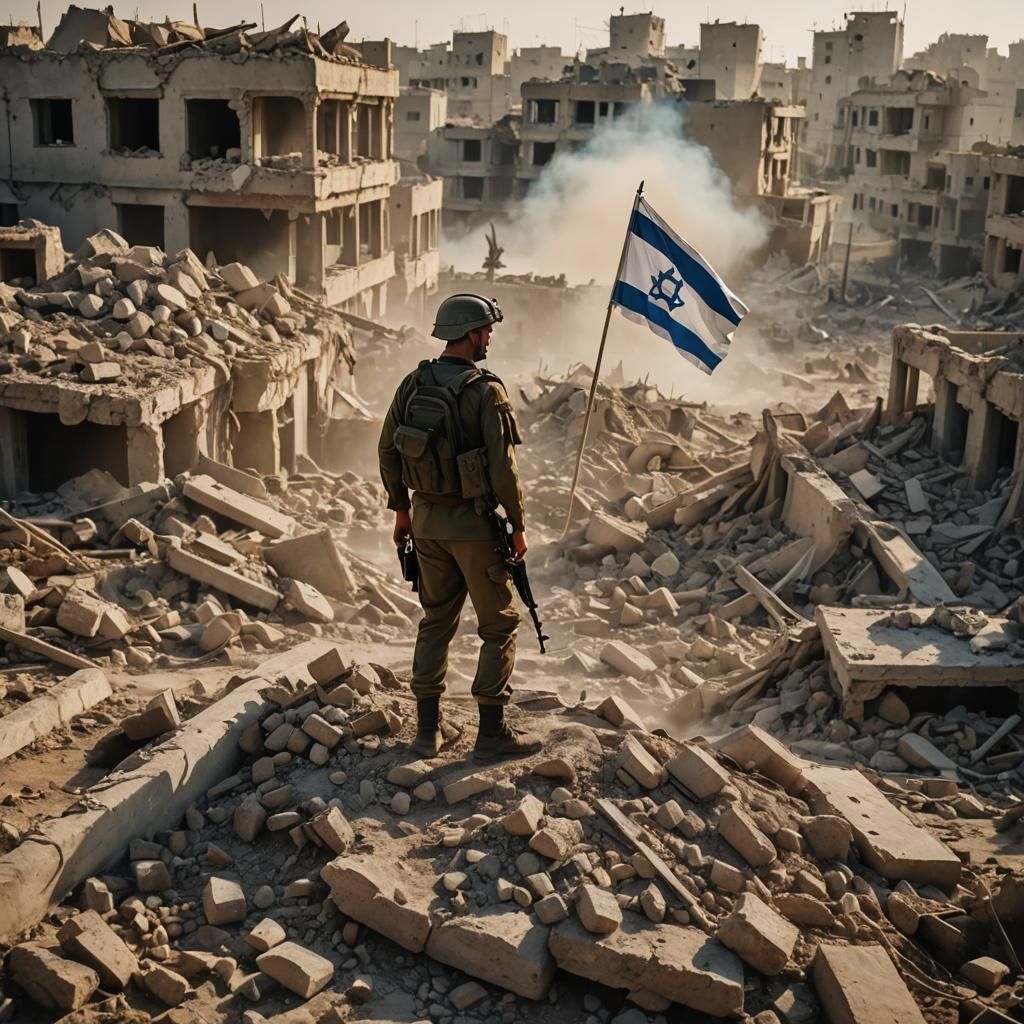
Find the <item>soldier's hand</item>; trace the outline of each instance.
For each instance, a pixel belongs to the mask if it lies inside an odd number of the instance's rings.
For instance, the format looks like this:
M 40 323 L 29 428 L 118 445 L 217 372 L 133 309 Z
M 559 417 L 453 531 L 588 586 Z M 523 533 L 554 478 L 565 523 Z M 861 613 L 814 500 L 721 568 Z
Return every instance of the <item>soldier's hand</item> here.
M 527 553 L 528 547 L 524 531 L 515 531 L 512 536 L 512 542 L 515 553 L 516 561 L 522 561 Z
M 412 524 L 410 514 L 408 510 L 400 510 L 395 512 L 395 522 L 393 534 L 393 540 L 397 548 L 404 546 L 407 537 L 411 536 L 412 532 Z

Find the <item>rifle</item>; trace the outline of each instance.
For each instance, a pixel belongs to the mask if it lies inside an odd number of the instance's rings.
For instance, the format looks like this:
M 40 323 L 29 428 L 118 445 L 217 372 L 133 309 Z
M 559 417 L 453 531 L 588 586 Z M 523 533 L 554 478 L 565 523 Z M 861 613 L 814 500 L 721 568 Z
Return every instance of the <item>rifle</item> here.
M 499 514 L 492 505 L 487 513 L 498 534 L 497 552 L 503 559 L 509 571 L 514 585 L 523 603 L 529 612 L 535 628 L 541 653 L 546 653 L 545 642 L 551 638 L 544 634 L 542 625 L 537 612 L 538 606 L 532 593 L 525 562 L 516 558 L 512 542 L 513 528 L 506 518 Z

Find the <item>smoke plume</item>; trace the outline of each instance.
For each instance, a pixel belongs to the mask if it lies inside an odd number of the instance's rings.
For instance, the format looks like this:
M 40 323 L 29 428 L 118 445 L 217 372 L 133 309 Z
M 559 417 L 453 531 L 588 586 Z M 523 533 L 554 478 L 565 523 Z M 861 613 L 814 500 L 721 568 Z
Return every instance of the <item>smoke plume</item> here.
M 716 166 L 708 150 L 686 139 L 678 110 L 666 104 L 636 104 L 623 117 L 601 123 L 584 146 L 575 152 L 555 155 L 512 216 L 510 224 L 498 227 L 499 243 L 504 246 L 505 273 L 565 276 L 571 285 L 592 280 L 610 284 L 615 271 L 631 205 L 638 183 L 645 181 L 645 197 L 684 239 L 694 245 L 724 275 L 740 266 L 766 239 L 766 225 L 755 212 L 738 210 L 733 204 L 729 181 Z M 456 239 L 444 239 L 443 260 L 464 271 L 477 270 L 486 248 L 482 228 Z

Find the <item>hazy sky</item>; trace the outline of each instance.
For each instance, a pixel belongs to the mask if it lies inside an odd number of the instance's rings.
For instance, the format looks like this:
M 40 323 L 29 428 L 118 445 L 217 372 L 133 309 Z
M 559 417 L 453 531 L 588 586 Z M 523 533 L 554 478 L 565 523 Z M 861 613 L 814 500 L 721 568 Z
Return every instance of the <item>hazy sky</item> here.
M 324 30 L 343 17 L 349 21 L 353 39 L 391 37 L 395 42 L 422 45 L 450 38 L 453 29 L 495 28 L 508 34 L 511 46 L 558 44 L 569 54 L 579 45 L 595 47 L 607 43 L 607 17 L 619 8 L 582 0 L 518 0 L 514 3 L 457 4 L 440 0 L 425 4 L 420 0 L 386 0 L 374 3 L 363 0 L 341 5 L 325 0 L 263 0 L 263 14 L 268 28 L 283 21 L 297 11 L 305 14 L 314 30 L 318 21 Z M 782 0 L 774 5 L 753 3 L 749 0 L 723 0 L 713 5 L 665 0 L 654 7 L 666 19 L 669 44 L 698 42 L 700 21 L 713 17 L 723 21 L 759 21 L 766 35 L 765 59 L 795 62 L 796 56 L 811 56 L 810 31 L 840 25 L 846 10 L 905 9 L 898 4 L 869 3 L 852 7 L 844 0 Z M 906 10 L 906 54 L 922 48 L 942 31 L 984 33 L 1004 53 L 1008 43 L 1024 36 L 1024 18 L 1021 0 L 907 0 Z M 260 22 L 259 0 L 198 0 L 200 20 L 217 26 L 245 20 Z M 191 21 L 192 0 L 141 0 L 136 4 L 115 3 L 116 14 L 162 21 L 164 16 Z M 35 22 L 36 0 L 0 0 L 0 16 Z M 43 19 L 46 33 L 51 32 L 66 4 L 43 0 Z M 97 0 L 77 0 L 83 6 L 104 6 Z M 625 7 L 626 13 L 644 9 Z

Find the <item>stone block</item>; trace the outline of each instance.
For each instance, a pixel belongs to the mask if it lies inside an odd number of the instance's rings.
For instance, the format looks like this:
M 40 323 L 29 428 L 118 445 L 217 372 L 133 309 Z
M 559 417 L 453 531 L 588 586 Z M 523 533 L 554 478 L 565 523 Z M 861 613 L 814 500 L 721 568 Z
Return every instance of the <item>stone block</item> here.
M 814 896 L 803 893 L 779 893 L 774 898 L 775 906 L 783 916 L 797 926 L 830 929 L 835 922 L 833 913 L 826 904 Z
M 755 769 L 790 792 L 796 794 L 802 787 L 802 772 L 805 762 L 794 755 L 762 729 L 752 725 L 746 725 L 729 733 L 715 743 L 715 748 L 730 757 L 743 767 Z
M 318 714 L 311 714 L 302 724 L 301 729 L 314 740 L 331 750 L 335 748 L 342 740 L 344 733 L 340 727 L 331 724 Z
M 665 766 L 669 774 L 698 799 L 706 799 L 714 796 L 731 780 L 728 771 L 718 763 L 712 754 L 694 744 L 683 744 L 680 750 Z
M 457 803 L 493 789 L 496 784 L 494 780 L 484 775 L 468 775 L 444 786 L 443 791 L 446 802 L 450 805 Z
M 988 994 L 994 991 L 1011 972 L 1008 966 L 989 956 L 983 956 L 965 963 L 961 968 L 961 974 L 983 993 Z
M 327 863 L 321 871 L 321 877 L 330 887 L 332 900 L 345 914 L 378 932 L 409 951 L 422 952 L 426 946 L 431 927 L 429 909 L 434 897 L 435 876 L 404 875 L 396 866 L 372 855 L 352 855 L 339 857 Z
M 168 1006 L 174 1007 L 181 1003 L 190 990 L 190 986 L 188 980 L 180 974 L 161 964 L 149 960 L 145 962 L 141 976 L 143 985 L 154 998 Z
M 122 727 L 126 736 L 135 743 L 164 734 L 179 727 L 180 717 L 172 689 L 166 689 L 151 699 L 144 710 L 123 720 Z
M 625 642 L 613 640 L 608 642 L 602 649 L 600 655 L 600 660 L 614 668 L 622 674 L 643 680 L 657 672 L 657 665 L 647 656 Z
M 106 991 L 117 992 L 125 988 L 139 965 L 135 956 L 107 923 L 94 910 L 86 910 L 65 923 L 57 933 L 57 937 L 65 953 L 73 959 L 95 970 L 99 976 L 101 985 Z
M 585 542 L 614 550 L 618 553 L 629 554 L 639 551 L 645 543 L 647 531 L 647 524 L 643 522 L 631 522 L 596 510 L 592 514 L 585 533 Z
M 332 806 L 314 817 L 310 823 L 315 833 L 334 854 L 343 854 L 354 841 L 354 832 L 349 822 L 342 811 L 336 806 Z
M 745 812 L 731 805 L 722 814 L 719 826 L 719 834 L 753 867 L 762 867 L 776 861 L 776 850 L 770 839 L 762 833 L 755 823 Z
M 666 924 L 655 925 L 633 918 L 611 934 L 596 937 L 571 918 L 552 930 L 549 947 L 561 969 L 611 988 L 650 993 L 712 1017 L 733 1018 L 741 1014 L 744 998 L 744 982 L 742 964 L 734 954 L 695 928 Z
M 644 728 L 641 716 L 632 707 L 625 699 L 616 695 L 608 696 L 595 710 L 595 713 L 615 726 L 629 730 Z
M 954 772 L 958 769 L 956 763 L 932 744 L 929 740 L 917 733 L 909 732 L 901 736 L 897 743 L 896 753 L 910 765 L 917 768 L 934 770 L 942 772 Z
M 502 820 L 502 825 L 505 831 L 511 835 L 520 836 L 531 836 L 539 829 L 541 819 L 544 814 L 544 803 L 532 794 L 528 794 L 522 798 L 516 809 L 506 815 Z
M 483 981 L 500 986 L 526 998 L 535 1000 L 544 998 L 555 975 L 555 962 L 548 949 L 548 929 L 522 911 L 493 906 L 476 915 L 450 918 L 434 925 L 427 942 L 426 951 L 429 956 Z
M 811 968 L 811 975 L 816 993 L 830 1024 L 878 1024 L 881 1020 L 887 1024 L 925 1024 L 925 1018 L 884 948 L 876 945 L 833 945 L 823 944 L 818 946 Z
M 529 842 L 529 847 L 540 855 L 555 861 L 561 861 L 568 857 L 576 845 L 582 842 L 584 833 L 580 821 L 564 818 L 547 818 L 543 827 L 533 834 Z
M 138 860 L 131 863 L 131 868 L 134 876 L 136 888 L 143 893 L 150 893 L 161 892 L 171 888 L 173 883 L 169 868 L 162 860 Z
M 634 735 L 628 733 L 620 745 L 616 759 L 617 766 L 625 771 L 642 786 L 649 790 L 654 789 L 661 785 L 665 779 L 665 769 L 648 751 Z
M 218 273 L 228 288 L 235 292 L 241 292 L 259 285 L 259 279 L 249 267 L 243 264 L 236 262 L 219 267 Z
M 611 934 L 622 924 L 622 911 L 613 893 L 591 884 L 583 884 L 576 890 L 576 909 L 581 923 L 587 931 L 597 934 Z
M 743 893 L 736 902 L 732 911 L 720 922 L 716 938 L 762 974 L 775 975 L 783 970 L 792 954 L 799 934 L 797 927 L 783 917 L 752 893 Z
M 245 919 L 247 911 L 246 897 L 241 887 L 236 881 L 214 876 L 207 880 L 202 899 L 204 913 L 208 924 L 215 926 L 237 923 Z
M 267 819 L 267 812 L 256 796 L 250 795 L 243 800 L 235 810 L 233 818 L 233 827 L 237 836 L 245 842 L 251 843 L 263 832 Z
M 550 893 L 537 901 L 532 908 L 543 925 L 551 925 L 566 919 L 569 915 L 569 910 L 564 898 L 559 893 Z
M 313 621 L 326 624 L 334 620 L 334 611 L 329 601 L 313 586 L 298 580 L 291 579 L 286 581 L 284 587 L 284 596 L 289 605 L 300 614 Z
M 35 1003 L 47 1009 L 68 1013 L 84 1005 L 100 985 L 100 979 L 97 973 L 89 967 L 63 958 L 42 947 L 25 944 L 14 947 L 8 959 L 7 968 L 11 979 L 24 990 Z
M 285 930 L 280 923 L 270 918 L 264 918 L 246 935 L 245 940 L 249 946 L 261 953 L 265 952 L 285 941 L 287 937 Z
M 853 837 L 852 827 L 845 818 L 835 815 L 819 815 L 803 819 L 800 824 L 801 831 L 806 839 L 811 851 L 816 858 L 822 860 L 846 860 Z

